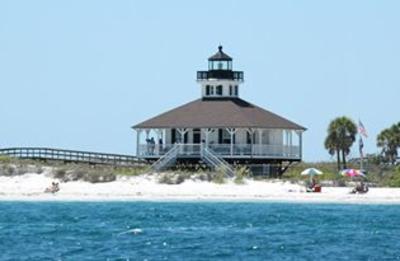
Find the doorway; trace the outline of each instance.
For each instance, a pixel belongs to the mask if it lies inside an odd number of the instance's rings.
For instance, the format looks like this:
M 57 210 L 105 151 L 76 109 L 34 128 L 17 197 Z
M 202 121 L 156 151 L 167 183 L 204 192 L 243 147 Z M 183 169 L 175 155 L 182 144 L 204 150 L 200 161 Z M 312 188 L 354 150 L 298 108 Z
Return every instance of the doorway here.
M 201 140 L 201 134 L 200 129 L 193 129 L 193 143 L 196 144 L 200 144 Z

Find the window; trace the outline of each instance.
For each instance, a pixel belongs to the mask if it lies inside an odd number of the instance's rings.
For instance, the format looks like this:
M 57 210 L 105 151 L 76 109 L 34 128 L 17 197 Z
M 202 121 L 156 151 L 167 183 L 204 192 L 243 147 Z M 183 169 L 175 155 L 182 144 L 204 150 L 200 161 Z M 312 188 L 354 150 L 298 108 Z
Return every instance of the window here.
M 231 84 L 229 87 L 229 95 L 232 96 L 233 94 L 233 87 Z
M 235 96 L 238 96 L 238 85 L 235 85 Z
M 230 61 L 228 61 L 228 70 L 232 70 L 232 62 Z
M 222 85 L 218 85 L 217 87 L 216 85 L 216 95 L 222 95 Z
M 213 62 L 209 61 L 209 70 L 213 70 Z
M 210 86 L 210 95 L 214 95 L 214 86 Z
M 206 85 L 206 96 L 209 96 L 210 94 L 210 85 Z

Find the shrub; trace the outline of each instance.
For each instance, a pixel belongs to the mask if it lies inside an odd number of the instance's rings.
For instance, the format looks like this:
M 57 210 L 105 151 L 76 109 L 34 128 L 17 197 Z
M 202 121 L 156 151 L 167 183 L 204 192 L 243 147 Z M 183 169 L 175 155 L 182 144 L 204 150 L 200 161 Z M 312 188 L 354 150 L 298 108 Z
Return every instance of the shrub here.
M 216 173 L 215 171 L 213 178 L 212 176 L 212 181 L 215 183 L 219 184 L 223 184 L 227 181 L 225 180 L 226 170 L 224 166 L 220 166 L 216 168 Z
M 116 176 L 115 174 L 108 171 L 104 171 L 92 170 L 90 171 L 85 173 L 83 177 L 83 180 L 91 183 L 98 183 L 107 182 L 111 182 L 116 180 Z
M 0 155 L 0 163 L 11 163 L 13 159 L 11 157 L 4 155 Z
M 139 166 L 135 167 L 120 167 L 115 169 L 114 172 L 116 175 L 125 176 L 136 176 L 147 173 L 150 171 L 150 166 Z
M 60 169 L 56 169 L 53 174 L 53 177 L 60 180 L 64 180 L 66 173 L 66 169 L 62 168 Z
M 9 164 L 5 164 L 0 166 L 0 175 L 3 176 L 12 176 L 16 174 L 17 174 L 17 170 L 16 166 Z
M 243 166 L 235 169 L 235 177 L 234 182 L 237 184 L 245 184 L 244 179 L 244 178 L 249 176 L 250 174 L 250 169 L 248 167 L 244 166 Z
M 167 172 L 169 173 L 165 173 L 161 174 L 158 180 L 159 183 L 164 184 L 175 185 L 183 183 L 187 177 L 188 176 L 183 173 L 179 173 Z
M 201 181 L 207 181 L 207 182 L 211 181 L 213 177 L 210 172 L 200 171 L 197 173 L 196 173 L 195 177 L 193 178 L 198 179 Z

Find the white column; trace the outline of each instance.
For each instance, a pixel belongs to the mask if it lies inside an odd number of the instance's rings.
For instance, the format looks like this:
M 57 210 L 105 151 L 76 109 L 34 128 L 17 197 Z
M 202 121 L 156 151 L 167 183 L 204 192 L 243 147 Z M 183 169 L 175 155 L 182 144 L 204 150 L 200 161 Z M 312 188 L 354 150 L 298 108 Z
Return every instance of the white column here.
M 297 131 L 299 142 L 299 156 L 301 160 L 302 157 L 302 131 Z
M 205 142 L 206 148 L 209 144 L 209 135 L 212 131 L 212 129 L 210 128 L 205 128 L 207 129 L 202 129 L 203 132 L 205 137 Z
M 182 144 L 183 142 L 184 144 L 184 136 L 188 131 L 188 129 L 184 128 L 178 128 L 177 130 L 180 134 Z
M 263 153 L 262 139 L 263 129 L 258 129 L 259 139 L 259 143 L 258 154 L 262 155 Z
M 185 128 L 178 128 L 177 130 L 180 134 L 181 140 L 181 144 L 184 144 L 184 136 L 187 132 L 188 130 Z M 178 145 L 180 146 L 180 153 L 184 153 L 184 147 L 182 145 Z
M 145 148 L 146 154 L 151 154 L 150 151 L 151 151 L 149 141 L 149 137 L 151 129 L 147 129 L 145 130 L 146 136 L 146 150 Z
M 285 130 L 285 139 L 284 154 L 286 156 L 288 156 L 289 140 L 289 135 L 288 130 Z
M 159 142 L 162 136 L 162 134 L 163 130 L 161 129 L 157 129 L 156 131 L 157 137 L 157 141 L 154 142 L 157 144 L 156 147 L 156 154 L 159 155 L 160 155 L 160 151 L 161 147 L 160 149 L 161 144 Z
M 136 154 L 137 158 L 139 156 L 140 144 L 140 135 L 142 131 L 141 129 L 136 129 L 136 146 L 137 146 L 136 150 Z
M 294 131 L 290 130 L 289 134 L 290 148 L 289 146 L 290 150 L 290 153 L 292 156 L 293 152 L 293 132 Z
M 149 135 L 151 130 L 149 129 L 147 129 L 145 130 L 146 134 L 146 139 L 149 139 Z
M 230 155 L 233 156 L 233 137 L 236 132 L 236 129 L 232 128 L 226 128 L 226 129 L 230 135 Z

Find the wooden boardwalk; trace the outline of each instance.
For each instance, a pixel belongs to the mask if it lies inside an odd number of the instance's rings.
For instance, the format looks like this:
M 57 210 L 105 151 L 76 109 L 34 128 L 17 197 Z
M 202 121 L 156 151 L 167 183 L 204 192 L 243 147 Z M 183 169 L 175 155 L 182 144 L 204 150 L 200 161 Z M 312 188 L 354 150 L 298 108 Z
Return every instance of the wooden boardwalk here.
M 17 147 L 13 148 L 6 148 L 0 149 L 0 156 L 3 155 L 22 159 L 45 160 L 54 160 L 59 161 L 79 163 L 98 164 L 102 164 L 118 166 L 134 166 L 146 164 L 147 162 L 141 159 L 139 159 L 135 156 L 118 154 L 101 153 L 97 152 L 82 151 L 59 149 L 52 148 L 30 147 Z

